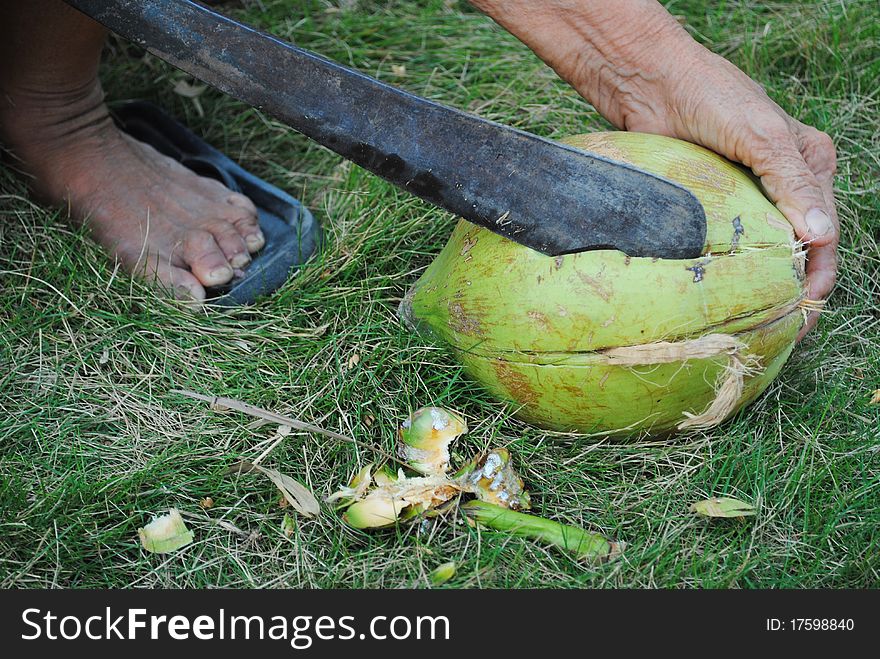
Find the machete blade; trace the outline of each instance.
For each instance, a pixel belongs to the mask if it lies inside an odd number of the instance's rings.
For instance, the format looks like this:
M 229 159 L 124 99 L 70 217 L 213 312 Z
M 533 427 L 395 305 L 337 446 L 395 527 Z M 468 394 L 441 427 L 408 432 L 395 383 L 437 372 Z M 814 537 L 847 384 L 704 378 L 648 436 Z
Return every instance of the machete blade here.
M 249 27 L 188 0 L 67 0 L 68 4 L 190 74 L 232 96 L 271 115 L 314 140 L 411 193 L 508 238 L 550 256 L 595 249 L 617 249 L 629 255 L 679 259 L 700 257 L 706 237 L 706 218 L 700 202 L 685 188 L 642 170 L 581 151 L 420 98 Z

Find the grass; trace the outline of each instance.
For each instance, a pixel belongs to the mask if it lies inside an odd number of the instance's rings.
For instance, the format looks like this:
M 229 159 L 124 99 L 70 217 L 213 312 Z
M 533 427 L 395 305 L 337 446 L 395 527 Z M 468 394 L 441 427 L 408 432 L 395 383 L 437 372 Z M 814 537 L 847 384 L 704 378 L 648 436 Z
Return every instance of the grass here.
M 876 587 L 880 566 L 880 407 L 867 402 L 880 383 L 880 125 L 880 10 L 874 0 L 757 3 L 692 0 L 667 3 L 697 38 L 753 75 L 786 110 L 833 135 L 841 157 L 837 188 L 842 226 L 840 281 L 821 325 L 799 347 L 775 383 L 756 403 L 716 430 L 668 441 L 635 438 L 626 444 L 554 435 L 521 424 L 466 377 L 446 351 L 406 332 L 395 318 L 398 301 L 445 242 L 454 221 L 355 168 L 255 111 L 208 90 L 197 105 L 171 91 L 182 74 L 121 41 L 110 40 L 102 75 L 111 101 L 146 97 L 172 110 L 246 166 L 302 198 L 318 215 L 330 239 L 327 251 L 276 294 L 255 306 L 226 313 L 191 311 L 115 271 L 91 240 L 27 198 L 24 184 L 7 168 L 0 173 L 0 587 L 422 587 L 431 569 L 449 559 L 460 562 L 452 587 Z M 439 404 L 463 411 L 473 429 L 456 448 L 463 458 L 491 444 L 509 446 L 519 462 L 539 513 L 627 541 L 626 560 L 599 567 L 587 567 L 532 542 L 445 523 L 430 523 L 374 534 L 354 533 L 329 513 L 316 520 L 298 519 L 294 536 L 282 535 L 278 491 L 256 475 L 224 476 L 226 466 L 264 451 L 274 429 L 169 393 L 173 387 L 230 396 L 348 434 L 391 452 L 397 423 L 418 405 Z M 253 0 L 228 10 L 261 28 L 418 93 L 550 137 L 605 128 L 607 124 L 520 44 L 462 2 L 397 0 L 385 2 Z M 295 476 L 324 497 L 375 455 L 365 449 L 294 431 L 263 463 Z M 135 529 L 171 506 L 186 512 L 197 542 L 168 557 L 143 553 Z M 686 512 L 690 502 L 712 495 L 740 496 L 761 510 L 750 522 L 707 523 Z M 198 506 L 204 496 L 216 502 L 208 512 Z

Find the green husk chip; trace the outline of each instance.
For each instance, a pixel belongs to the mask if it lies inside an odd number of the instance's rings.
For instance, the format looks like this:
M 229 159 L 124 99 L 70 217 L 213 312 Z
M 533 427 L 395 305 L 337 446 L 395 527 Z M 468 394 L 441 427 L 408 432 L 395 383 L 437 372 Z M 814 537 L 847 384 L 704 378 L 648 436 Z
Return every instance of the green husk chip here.
M 296 527 L 293 518 L 289 514 L 285 513 L 282 521 L 281 528 L 282 533 L 288 538 L 292 536 L 295 532 Z
M 430 583 L 434 586 L 438 586 L 443 584 L 453 578 L 456 572 L 456 564 L 453 560 L 442 564 L 435 568 L 429 575 Z
M 168 553 L 179 549 L 192 543 L 194 538 L 193 534 L 186 526 L 178 510 L 172 507 L 167 515 L 157 517 L 144 527 L 137 529 L 143 548 L 148 552 L 160 554 Z
M 467 424 L 461 415 L 453 411 L 437 407 L 426 407 L 418 410 L 405 420 L 398 431 L 399 442 L 398 447 L 398 455 L 405 460 L 410 467 L 422 474 L 430 476 L 444 473 L 448 470 L 450 458 L 448 447 L 452 441 L 468 431 Z

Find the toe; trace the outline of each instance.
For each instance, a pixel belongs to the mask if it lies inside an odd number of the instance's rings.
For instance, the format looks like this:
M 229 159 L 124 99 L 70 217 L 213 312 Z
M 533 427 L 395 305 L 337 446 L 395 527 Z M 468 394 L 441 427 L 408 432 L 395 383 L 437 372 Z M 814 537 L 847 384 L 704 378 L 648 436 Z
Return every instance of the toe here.
M 245 234 L 244 239 L 249 251 L 252 253 L 259 251 L 265 244 L 265 238 L 261 230 L 257 226 L 257 228 L 249 231 Z
M 226 283 L 233 278 L 233 269 L 211 232 L 202 230 L 193 230 L 186 233 L 183 239 L 181 258 L 190 268 L 192 273 L 203 286 L 216 286 Z
M 265 238 L 259 226 L 257 210 L 252 201 L 243 195 L 236 193 L 231 193 L 225 201 L 235 210 L 231 220 L 239 234 L 246 243 L 248 250 L 252 253 L 257 251 L 265 245 Z
M 173 293 L 176 298 L 183 300 L 203 301 L 206 296 L 205 289 L 196 277 L 190 272 L 182 268 L 176 267 L 166 263 L 157 267 L 155 275 L 157 280 Z
M 233 225 L 246 246 L 245 254 L 256 252 L 264 246 L 265 238 L 259 226 L 258 213 L 256 206 L 247 196 L 232 191 L 217 180 L 199 176 L 198 182 L 202 193 L 218 205 L 218 218 Z M 233 253 L 227 253 L 227 258 L 231 261 L 233 257 Z M 209 230 L 216 235 L 213 227 L 207 226 Z M 234 263 L 233 267 L 243 267 Z M 246 264 L 241 258 L 237 260 Z
M 227 261 L 234 269 L 243 268 L 249 263 L 251 259 L 248 248 L 243 237 L 233 224 L 221 219 L 209 227 L 210 232 L 223 253 Z
M 168 254 L 135 254 L 117 250 L 114 255 L 134 274 L 143 278 L 150 282 L 155 282 L 179 299 L 186 300 L 203 301 L 206 296 L 204 288 L 197 278 L 189 271 L 175 264 L 173 259 Z
M 232 193 L 226 199 L 227 203 L 241 208 L 247 210 L 255 219 L 257 215 L 257 208 L 250 198 L 240 193 Z

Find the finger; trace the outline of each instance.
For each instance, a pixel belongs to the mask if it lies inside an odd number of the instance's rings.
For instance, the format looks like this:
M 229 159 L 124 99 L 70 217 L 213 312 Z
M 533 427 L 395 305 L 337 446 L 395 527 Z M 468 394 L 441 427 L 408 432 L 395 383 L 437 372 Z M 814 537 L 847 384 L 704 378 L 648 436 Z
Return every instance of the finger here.
M 806 274 L 809 299 L 820 300 L 827 299 L 831 293 L 835 284 L 838 265 L 838 258 L 837 254 L 839 235 L 839 226 L 831 181 L 829 180 L 822 184 L 823 191 L 826 201 L 826 207 L 830 209 L 835 230 L 834 240 L 824 245 L 813 245 L 808 248 Z
M 779 123 L 757 136 L 743 160 L 760 177 L 766 191 L 792 225 L 799 240 L 815 245 L 827 245 L 834 241 L 837 233 L 820 183 L 802 155 L 797 140 L 783 119 Z
M 835 229 L 835 240 L 824 246 L 814 246 L 809 250 L 807 268 L 807 295 L 812 300 L 824 300 L 828 298 L 834 287 L 838 262 L 836 251 L 839 237 L 839 224 L 833 187 L 837 166 L 835 146 L 828 135 L 811 127 L 798 123 L 798 129 L 802 138 L 802 150 L 805 160 L 821 186 L 826 206 L 830 213 Z M 798 336 L 798 341 L 818 324 L 821 313 L 811 312 L 808 316 L 805 324 Z
M 189 266 L 191 271 L 203 286 L 216 286 L 230 281 L 233 276 L 233 270 L 211 232 L 200 230 L 193 230 L 186 233 L 182 242 L 180 258 Z
M 807 299 L 818 301 L 827 299 L 835 284 L 837 269 L 837 258 L 836 243 L 819 247 L 813 247 L 808 251 L 807 272 Z M 799 341 L 817 325 L 821 313 L 815 312 L 810 312 L 807 317 L 806 323 L 799 333 L 796 340 Z
M 808 297 L 812 300 L 823 300 L 827 298 L 834 286 L 836 280 L 837 264 L 837 254 L 834 244 L 820 247 L 814 247 L 809 250 L 806 270 L 807 274 Z
M 835 230 L 835 235 L 839 234 L 839 224 L 836 207 L 836 203 L 833 186 L 837 168 L 836 150 L 833 142 L 827 134 L 805 125 L 798 123 L 802 145 L 802 153 L 806 163 L 816 178 L 821 188 L 825 204 L 826 211 L 829 211 Z
M 837 169 L 836 147 L 828 134 L 796 121 L 796 129 L 801 138 L 802 146 L 801 151 L 806 162 L 820 183 L 833 182 Z
M 798 334 L 796 338 L 796 342 L 800 342 L 804 337 L 808 333 L 813 329 L 814 329 L 818 322 L 820 313 L 816 312 L 810 312 L 807 317 L 805 324 L 802 328 Z

